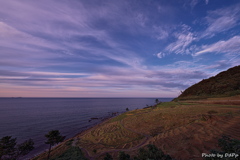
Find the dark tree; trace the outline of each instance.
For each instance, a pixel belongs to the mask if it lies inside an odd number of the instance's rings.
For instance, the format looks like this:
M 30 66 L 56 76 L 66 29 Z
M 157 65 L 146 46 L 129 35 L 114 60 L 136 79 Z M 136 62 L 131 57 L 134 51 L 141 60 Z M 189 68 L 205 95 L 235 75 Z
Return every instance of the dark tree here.
M 147 146 L 147 150 L 143 149 L 145 148 L 140 148 L 139 151 L 138 156 L 134 158 L 137 160 L 141 160 L 152 159 L 156 160 L 154 159 L 159 160 L 172 160 L 172 159 L 169 155 L 165 155 L 163 151 L 162 150 L 157 148 L 155 145 L 150 144 L 148 145 Z
M 159 102 L 159 100 L 157 99 L 155 99 L 155 103 L 158 104 Z
M 32 139 L 30 139 L 16 146 L 16 138 L 12 138 L 11 136 L 4 136 L 0 141 L 0 159 L 15 160 L 22 156 L 27 155 L 30 151 L 34 149 L 33 144 L 34 146 L 34 143 Z
M 215 150 L 217 149 L 210 150 L 210 153 L 217 154 L 225 155 L 225 153 L 232 153 L 236 154 L 232 156 L 234 157 L 226 157 L 224 155 L 224 159 L 231 160 L 239 159 L 239 157 L 235 157 L 234 156 L 239 155 L 240 155 L 240 140 L 230 138 L 230 137 L 223 135 L 218 141 L 218 146 L 222 149 L 220 150 Z M 216 160 L 214 159 L 219 160 L 223 158 L 218 158 L 206 157 L 205 160 Z
M 23 155 L 23 156 L 28 154 L 28 153 L 34 149 L 33 144 L 34 146 L 34 143 L 32 139 L 30 139 L 18 145 L 17 150 L 17 159 L 18 157 Z
M 2 159 L 2 157 L 12 157 L 15 153 L 16 138 L 12 138 L 11 136 L 6 136 L 2 138 L 1 137 L 0 144 L 0 159 Z
M 61 136 L 59 130 L 51 130 L 53 131 L 49 131 L 49 133 L 44 136 L 48 139 L 47 142 L 44 143 L 49 144 L 49 150 L 47 159 L 49 159 L 51 150 L 51 147 L 58 143 L 63 142 L 63 141 L 65 138 L 65 136 Z
M 108 153 L 106 153 L 106 157 L 105 155 L 104 160 L 113 160 L 112 156 Z
M 129 111 L 129 108 L 126 108 L 126 111 Z
M 126 154 L 124 153 L 126 152 L 120 151 L 119 154 L 119 158 L 118 156 L 119 160 L 130 160 L 130 155 Z

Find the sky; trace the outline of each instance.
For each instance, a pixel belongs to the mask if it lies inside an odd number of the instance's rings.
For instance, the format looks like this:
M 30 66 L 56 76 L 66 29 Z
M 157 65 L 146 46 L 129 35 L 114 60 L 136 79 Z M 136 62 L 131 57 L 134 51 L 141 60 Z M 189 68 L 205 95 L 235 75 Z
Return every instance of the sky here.
M 0 97 L 175 97 L 190 86 L 229 68 L 240 64 L 240 0 L 234 0 L 43 0 L 39 1 L 31 0 L 0 0 Z

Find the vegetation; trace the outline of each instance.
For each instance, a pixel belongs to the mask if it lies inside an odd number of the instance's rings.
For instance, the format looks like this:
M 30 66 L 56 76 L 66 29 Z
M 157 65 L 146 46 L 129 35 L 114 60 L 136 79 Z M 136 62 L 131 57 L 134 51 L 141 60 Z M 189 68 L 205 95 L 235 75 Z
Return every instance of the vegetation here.
M 222 138 L 218 140 L 218 144 L 221 149 L 221 151 L 217 150 L 212 150 L 210 151 L 211 153 L 217 155 L 217 154 L 220 155 L 224 156 L 222 157 L 213 157 L 215 158 L 210 157 L 204 158 L 207 160 L 219 160 L 225 158 L 223 159 L 230 160 L 235 160 L 237 157 L 239 160 L 240 152 L 240 140 L 232 139 L 228 136 L 224 136 L 226 135 L 222 136 Z M 230 154 L 230 153 L 233 154 L 232 157 L 229 155 L 225 155 L 225 153 Z M 236 157 L 234 156 L 239 155 Z
M 131 160 L 139 160 L 144 159 L 149 156 L 154 156 L 159 157 L 163 155 L 162 159 L 166 159 L 170 157 L 165 154 L 167 154 L 176 159 L 194 159 L 191 155 L 201 156 L 202 153 L 208 153 L 210 149 L 216 147 L 216 140 L 220 138 L 223 135 L 232 135 L 234 139 L 240 139 L 240 128 L 239 124 L 240 116 L 240 107 L 236 105 L 202 104 L 195 101 L 191 102 L 180 101 L 178 102 L 164 102 L 158 105 L 154 108 L 148 108 L 129 111 L 102 123 L 96 126 L 57 146 L 51 151 L 51 158 L 55 159 L 63 154 L 72 150 L 71 147 L 84 147 L 84 153 L 87 153 L 86 157 L 98 160 L 116 160 L 120 158 L 125 159 L 129 159 L 128 154 Z M 37 157 L 33 160 L 41 160 L 46 159 L 47 153 L 44 154 Z M 71 154 L 64 154 L 65 159 L 69 157 L 72 158 Z M 145 144 L 154 144 L 158 149 L 150 145 L 145 147 Z M 117 153 L 120 151 L 124 151 L 125 152 Z M 108 151 L 110 154 L 105 155 Z M 149 159 L 155 159 L 150 157 Z
M 236 66 L 218 74 L 217 75 L 207 79 L 204 79 L 200 82 L 190 87 L 183 92 L 182 93 L 177 99 L 181 100 L 182 99 L 197 99 L 201 98 L 218 97 L 229 96 L 240 95 L 240 65 Z
M 240 140 L 232 139 L 230 137 L 226 136 L 222 136 L 221 140 L 220 138 L 218 142 L 220 147 L 221 147 L 222 151 L 224 151 L 226 153 L 236 153 L 240 155 Z
M 113 160 L 112 156 L 108 153 L 106 153 L 106 157 L 105 155 L 104 160 Z
M 140 148 L 137 155 L 132 158 L 131 159 L 130 155 L 125 153 L 126 152 L 120 151 L 118 155 L 118 160 L 172 160 L 172 159 L 169 155 L 165 155 L 163 151 L 162 150 L 157 148 L 155 145 L 149 144 L 146 148 L 148 149 L 142 148 Z M 112 160 L 112 156 L 111 155 L 107 153 L 104 159 L 105 160 Z
M 94 148 L 93 151 L 96 155 L 97 151 L 96 148 L 95 150 Z
M 55 147 L 52 152 L 52 159 L 56 159 L 63 157 L 62 159 L 74 159 L 74 157 L 81 159 L 78 155 L 81 151 L 78 147 L 84 147 L 84 151 L 88 154 L 87 157 L 98 160 L 111 160 L 115 159 L 124 160 L 166 160 L 174 158 L 177 159 L 194 159 L 201 156 L 202 153 L 208 153 L 210 148 L 214 148 L 216 144 L 216 140 L 219 139 L 219 144 L 221 151 L 211 151 L 214 153 L 233 152 L 240 155 L 239 151 L 240 127 L 239 123 L 240 117 L 240 106 L 235 104 L 235 100 L 239 100 L 240 94 L 240 66 L 237 66 L 192 86 L 186 90 L 177 98 L 182 101 L 163 102 L 161 104 L 157 98 L 155 101 L 156 105 L 130 111 L 126 108 L 126 112 L 120 115 L 102 123 L 80 134 L 75 138 Z M 216 97 L 209 100 L 202 100 L 196 101 L 190 100 L 194 98 L 200 99 L 209 97 Z M 38 156 L 33 160 L 43 160 L 46 156 L 46 152 L 42 156 Z M 225 137 L 219 138 L 223 135 L 231 135 L 234 139 Z M 220 97 L 227 95 L 238 95 L 233 97 Z M 183 101 L 185 99 L 191 99 L 187 101 Z M 213 103 L 213 100 L 219 103 Z M 135 157 L 130 156 L 135 155 Z
M 159 102 L 159 100 L 157 99 L 155 99 L 155 103 L 158 104 Z
M 68 148 L 64 153 L 56 157 L 50 159 L 53 160 L 86 160 L 88 159 L 84 157 L 84 155 L 79 147 L 75 147 L 73 146 L 69 148 Z
M 134 160 L 145 160 L 149 159 L 158 160 L 169 160 L 173 159 L 168 155 L 165 155 L 163 151 L 162 150 L 157 148 L 155 145 L 149 144 L 148 146 L 147 144 L 147 149 L 141 148 L 139 150 L 137 157 L 134 157 Z
M 49 147 L 48 158 L 46 159 L 49 159 L 51 150 L 51 147 L 58 143 L 63 142 L 63 141 L 65 138 L 65 136 L 61 136 L 59 131 L 57 130 L 51 130 L 53 131 L 49 131 L 49 133 L 44 136 L 48 139 L 47 142 L 44 143 L 51 145 Z
M 130 155 L 129 154 L 125 154 L 125 152 L 121 151 L 119 153 L 118 159 L 121 160 L 130 160 Z
M 155 99 L 155 101 L 156 105 L 152 106 L 149 107 L 153 108 L 158 107 L 156 106 L 162 103 L 162 102 L 158 100 L 160 99 Z
M 27 154 L 34 149 L 33 144 L 34 146 L 34 143 L 32 139 L 30 139 L 16 146 L 16 138 L 12 138 L 11 136 L 6 136 L 2 138 L 1 137 L 0 144 L 0 159 L 3 160 L 15 160 Z

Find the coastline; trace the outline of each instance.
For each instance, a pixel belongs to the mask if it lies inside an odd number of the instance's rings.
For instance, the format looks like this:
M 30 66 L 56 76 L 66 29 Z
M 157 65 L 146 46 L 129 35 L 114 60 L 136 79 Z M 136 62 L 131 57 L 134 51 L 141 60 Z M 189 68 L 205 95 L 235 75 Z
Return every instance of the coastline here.
M 198 103 L 194 104 L 190 104 L 175 102 L 169 102 L 171 103 L 166 103 L 156 108 L 148 108 L 136 110 L 119 114 L 120 118 L 115 116 L 108 117 L 96 124 L 88 127 L 69 139 L 67 139 L 61 144 L 54 146 L 55 150 L 53 151 L 59 155 L 64 153 L 64 147 L 71 146 L 80 148 L 84 154 L 84 156 L 90 160 L 99 159 L 103 158 L 104 154 L 109 153 L 116 158 L 118 152 L 123 151 L 129 154 L 135 154 L 139 148 L 146 146 L 148 144 L 153 144 L 172 157 L 178 159 L 185 159 L 200 158 L 201 153 L 206 153 L 211 149 L 217 147 L 217 140 L 224 134 L 232 136 L 235 139 L 239 139 L 239 118 L 239 108 L 235 106 L 223 106 L 215 105 L 205 106 Z M 135 138 L 135 133 L 142 137 L 138 140 L 132 138 L 131 141 L 126 140 L 123 133 L 119 140 L 121 140 L 120 147 L 114 148 L 108 146 L 104 147 L 101 143 L 93 143 L 96 141 L 91 141 L 84 143 L 84 139 L 88 141 L 88 136 L 94 135 L 98 139 L 104 137 L 103 135 L 109 128 L 105 127 L 112 127 L 115 122 L 119 125 L 122 126 L 121 131 L 126 130 L 130 131 Z M 205 114 L 212 110 L 218 113 L 210 116 Z M 137 125 L 139 121 L 144 121 L 149 119 L 148 123 L 141 123 L 141 126 Z M 193 156 L 191 150 L 197 148 L 196 152 Z M 43 152 L 39 159 L 44 159 L 45 156 Z M 222 132 L 215 132 L 221 128 L 225 129 Z M 201 126 L 202 128 L 201 132 L 195 128 Z M 182 143 L 183 140 L 190 144 L 195 144 L 193 145 L 186 145 L 186 143 Z M 125 115 L 133 118 L 125 119 L 126 117 L 120 115 Z M 186 150 L 183 154 L 182 148 L 186 146 Z M 164 129 L 159 130 L 159 123 Z M 98 134 L 99 130 L 103 131 L 103 134 Z M 233 112 L 234 114 L 228 115 L 229 111 Z M 209 133 L 209 127 L 214 128 Z M 149 131 L 144 130 L 149 126 Z M 130 122 L 131 128 L 126 122 Z M 190 138 L 189 137 L 189 133 L 193 136 Z M 193 135 L 200 135 L 197 138 Z M 186 120 L 184 115 L 188 115 Z M 223 121 L 219 121 L 219 119 L 223 119 Z M 229 130 L 231 128 L 236 131 Z M 109 138 L 108 134 L 105 138 Z M 210 136 L 210 140 L 207 136 L 206 135 Z M 97 154 L 94 151 L 96 148 Z M 201 105 L 201 108 L 197 107 Z M 118 131 L 113 133 L 119 133 Z M 171 139 L 168 141 L 165 139 Z M 154 118 L 149 118 L 150 117 L 156 117 Z M 200 138 L 199 137 L 203 137 L 204 139 Z M 70 157 L 69 155 L 65 157 Z
M 64 143 L 65 143 L 70 140 L 73 140 L 79 136 L 81 136 L 87 133 L 91 130 L 98 127 L 103 124 L 115 117 L 122 114 L 123 113 L 125 113 L 123 112 L 121 113 L 120 113 L 116 115 L 104 117 L 98 122 L 95 124 L 93 124 L 87 127 L 78 133 L 74 135 L 75 136 L 69 138 L 58 144 L 52 147 L 52 149 L 53 149 Z M 48 152 L 48 149 L 43 150 L 45 151 L 35 151 L 39 153 L 32 156 L 27 157 L 29 158 L 25 157 L 27 158 L 22 157 L 23 158 L 22 160 L 32 160 L 38 156 L 45 153 L 46 152 Z M 22 159 L 20 157 L 20 160 Z
M 59 130 L 62 135 L 66 136 L 66 140 L 72 138 L 101 123 L 110 118 L 116 116 L 111 113 L 119 112 L 118 114 L 124 113 L 127 107 L 131 110 L 142 108 L 147 104 L 150 105 L 154 103 L 155 98 L 122 98 L 114 99 L 110 98 L 98 99 L 87 99 L 83 98 L 75 99 L 54 99 L 50 98 L 46 99 L 39 98 L 37 99 L 33 98 L 9 99 L 3 98 L 5 99 L 1 99 L 2 107 L 1 118 L 1 136 L 10 135 L 17 138 L 19 142 L 18 143 L 24 142 L 25 140 L 29 138 L 33 139 L 35 148 L 28 154 L 22 157 L 21 156 L 21 160 L 27 160 L 40 154 L 48 149 L 50 147 L 44 143 L 46 139 L 44 135 L 51 130 Z M 167 102 L 171 100 L 170 98 L 162 98 L 159 100 Z M 8 114 L 2 114 L 4 113 L 8 113 L 10 105 L 13 111 Z M 11 116 L 15 117 L 14 119 L 10 119 Z M 8 125 L 3 122 L 7 122 L 10 124 Z

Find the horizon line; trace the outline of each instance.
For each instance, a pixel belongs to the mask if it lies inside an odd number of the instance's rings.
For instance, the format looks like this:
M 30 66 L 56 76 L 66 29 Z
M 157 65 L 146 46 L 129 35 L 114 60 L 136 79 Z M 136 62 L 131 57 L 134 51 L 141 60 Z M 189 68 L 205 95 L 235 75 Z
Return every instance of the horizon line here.
M 17 97 L 0 97 L 1 98 L 16 98 L 14 99 L 21 98 L 176 98 L 174 97 L 23 97 L 19 96 Z

